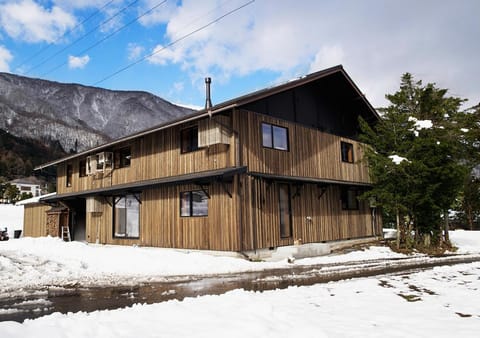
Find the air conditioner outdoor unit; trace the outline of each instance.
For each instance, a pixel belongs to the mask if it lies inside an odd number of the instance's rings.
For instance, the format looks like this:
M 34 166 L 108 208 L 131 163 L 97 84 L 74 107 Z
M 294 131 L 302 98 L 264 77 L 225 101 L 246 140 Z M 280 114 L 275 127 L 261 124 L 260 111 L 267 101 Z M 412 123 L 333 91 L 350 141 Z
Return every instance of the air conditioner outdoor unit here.
M 113 153 L 111 152 L 102 152 L 97 154 L 96 155 L 96 171 L 99 172 L 103 172 L 106 170 L 110 170 L 112 169 L 113 161 Z

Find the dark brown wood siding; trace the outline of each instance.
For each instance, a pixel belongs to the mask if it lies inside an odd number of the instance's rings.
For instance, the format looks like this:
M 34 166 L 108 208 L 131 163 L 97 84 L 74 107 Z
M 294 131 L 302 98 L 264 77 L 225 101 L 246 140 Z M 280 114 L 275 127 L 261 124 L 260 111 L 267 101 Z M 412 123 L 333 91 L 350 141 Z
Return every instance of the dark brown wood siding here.
M 180 192 L 200 189 L 198 185 L 188 185 L 168 186 L 143 191 L 140 195 L 140 237 L 136 239 L 129 239 L 117 238 L 113 237 L 112 206 L 108 203 L 103 203 L 101 213 L 87 213 L 86 235 L 89 242 L 98 242 L 104 244 L 135 245 L 175 248 L 219 250 L 240 251 L 240 234 L 237 209 L 238 197 L 237 191 L 238 187 L 237 178 L 232 182 L 222 183 L 213 183 L 205 187 L 211 197 L 208 201 L 208 216 L 180 217 Z M 231 198 L 226 191 L 232 193 Z
M 318 130 L 276 118 L 247 111 L 237 111 L 235 120 L 238 121 L 242 159 L 242 165 L 248 166 L 248 171 L 280 175 L 316 178 L 361 183 L 370 183 L 368 169 L 364 160 L 362 144 L 357 141 L 322 132 Z M 262 121 L 288 129 L 289 147 L 288 151 L 266 148 L 262 146 L 262 134 L 261 129 Z M 354 163 L 341 162 L 341 141 L 353 144 L 354 150 Z
M 59 164 L 57 170 L 57 194 L 79 192 L 92 189 L 108 187 L 120 184 L 129 183 L 157 178 L 173 176 L 223 168 L 233 166 L 232 161 L 235 157 L 230 144 L 217 144 L 201 148 L 196 151 L 181 154 L 180 147 L 180 130 L 199 123 L 188 123 L 163 130 L 117 145 L 113 148 L 105 150 L 113 152 L 128 146 L 131 148 L 131 161 L 129 167 L 121 168 L 114 168 L 113 170 L 82 177 L 79 174 L 79 161 L 86 158 L 78 158 L 71 161 Z M 73 175 L 71 187 L 66 186 L 66 165 L 70 163 L 73 167 Z M 231 121 L 229 116 L 215 116 L 213 119 L 230 128 Z M 234 142 L 231 136 L 229 141 Z
M 278 186 L 285 183 L 265 180 L 259 178 L 247 177 L 245 186 L 246 190 L 251 192 L 248 198 L 244 199 L 245 206 L 242 210 L 246 225 L 243 229 L 243 243 L 245 249 L 252 249 L 292 245 L 297 240 L 302 243 L 306 243 L 348 239 L 381 235 L 381 222 L 372 223 L 372 211 L 367 201 L 359 201 L 359 210 L 343 210 L 341 201 L 340 186 L 336 185 L 329 185 L 325 191 L 315 184 L 305 184 L 297 185 L 290 182 L 291 202 L 292 236 L 288 238 L 280 238 L 280 218 Z

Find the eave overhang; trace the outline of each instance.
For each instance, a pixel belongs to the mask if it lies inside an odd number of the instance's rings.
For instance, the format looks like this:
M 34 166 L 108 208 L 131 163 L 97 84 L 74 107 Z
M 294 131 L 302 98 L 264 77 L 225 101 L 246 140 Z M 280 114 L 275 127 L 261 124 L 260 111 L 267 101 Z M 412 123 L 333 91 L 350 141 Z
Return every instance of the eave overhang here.
M 370 183 L 360 182 L 337 180 L 328 179 L 305 177 L 294 176 L 278 175 L 265 173 L 255 172 L 248 172 L 249 176 L 261 178 L 267 180 L 286 182 L 293 183 L 305 183 L 309 184 L 330 185 L 354 186 L 369 187 L 374 186 Z
M 91 196 L 109 196 L 120 195 L 126 193 L 137 193 L 143 190 L 154 188 L 160 186 L 195 183 L 193 184 L 207 184 L 216 181 L 224 182 L 232 179 L 234 175 L 244 173 L 246 172 L 246 167 L 228 167 L 230 168 L 225 168 L 200 172 L 189 174 L 179 175 L 134 182 L 133 183 L 121 184 L 109 187 L 100 188 L 77 192 L 59 194 L 40 199 L 43 202 L 53 202 L 78 198 L 83 198 Z

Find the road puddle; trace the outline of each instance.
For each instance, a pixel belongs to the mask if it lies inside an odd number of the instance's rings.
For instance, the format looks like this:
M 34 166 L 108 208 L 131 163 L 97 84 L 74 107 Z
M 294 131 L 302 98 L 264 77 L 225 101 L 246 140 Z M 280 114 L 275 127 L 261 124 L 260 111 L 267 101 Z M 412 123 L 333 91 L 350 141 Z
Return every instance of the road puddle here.
M 116 286 L 80 288 L 82 287 L 63 288 L 53 287 L 36 293 L 32 296 L 20 297 L 13 299 L 0 299 L 0 321 L 13 321 L 22 322 L 26 319 L 36 318 L 56 312 L 65 313 L 82 311 L 87 312 L 128 307 L 138 303 L 149 304 L 200 296 L 205 295 L 218 295 L 236 289 L 243 289 L 249 291 L 263 291 L 286 288 L 290 286 L 305 286 L 351 278 L 366 277 L 395 273 L 409 273 L 441 265 L 449 265 L 479 261 L 479 257 L 465 258 L 420 261 L 405 259 L 391 260 L 387 262 L 378 260 L 369 262 L 354 262 L 338 264 L 326 264 L 314 266 L 304 266 L 294 265 L 290 268 L 225 275 L 185 277 L 173 277 L 162 282 L 157 282 L 132 286 Z

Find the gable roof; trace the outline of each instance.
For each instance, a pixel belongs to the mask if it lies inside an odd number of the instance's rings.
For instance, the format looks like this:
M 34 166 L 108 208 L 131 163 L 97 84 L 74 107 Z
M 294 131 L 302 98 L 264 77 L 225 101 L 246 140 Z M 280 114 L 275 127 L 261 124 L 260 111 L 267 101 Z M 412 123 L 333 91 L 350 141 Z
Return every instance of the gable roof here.
M 74 154 L 37 166 L 34 170 L 39 170 L 66 161 L 100 151 L 111 146 L 143 136 L 178 125 L 210 116 L 259 100 L 266 97 L 292 89 L 335 74 L 341 74 L 358 96 L 366 108 L 372 115 L 375 119 L 379 119 L 379 115 L 363 94 L 344 70 L 342 65 L 332 67 L 322 70 L 279 85 L 263 89 L 229 100 L 213 106 L 209 109 L 203 109 L 192 114 L 153 127 L 115 140 L 96 147 L 91 148 L 82 152 Z

